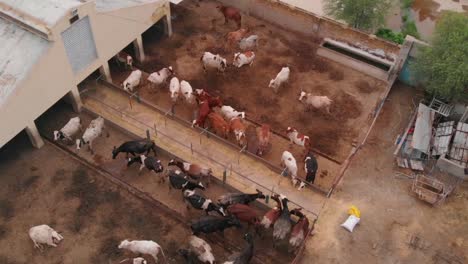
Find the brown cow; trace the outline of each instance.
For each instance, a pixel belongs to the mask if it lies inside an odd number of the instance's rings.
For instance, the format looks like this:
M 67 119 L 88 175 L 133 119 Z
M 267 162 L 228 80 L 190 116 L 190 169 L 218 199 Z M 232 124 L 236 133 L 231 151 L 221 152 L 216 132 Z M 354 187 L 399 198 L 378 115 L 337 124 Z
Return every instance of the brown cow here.
M 243 120 L 239 117 L 237 117 L 230 120 L 230 129 L 234 134 L 236 138 L 236 140 L 241 147 L 245 146 L 246 142 L 246 133 L 245 135 L 246 128 L 242 121 Z
M 225 24 L 229 23 L 228 22 L 228 20 L 233 20 L 237 25 L 239 29 L 241 26 L 241 18 L 240 11 L 236 8 L 229 6 L 228 6 L 221 5 L 216 7 L 224 16 L 225 20 Z
M 210 124 L 210 125 L 214 130 L 216 134 L 221 136 L 227 139 L 228 134 L 229 130 L 229 126 L 227 122 L 225 121 L 221 115 L 215 112 L 210 112 L 212 113 L 209 113 L 208 117 Z
M 207 100 L 200 102 L 198 118 L 192 122 L 192 127 L 196 125 L 200 127 L 204 128 L 205 121 L 207 117 L 211 111 L 211 107 L 210 109 L 209 104 L 208 100 Z
M 270 142 L 271 135 L 270 126 L 266 124 L 262 124 L 262 126 L 261 127 L 257 127 L 256 131 L 258 140 L 258 147 L 256 153 L 259 156 L 263 156 L 263 155 L 269 146 Z
M 249 30 L 247 28 L 243 28 L 236 31 L 230 32 L 226 34 L 227 44 L 231 46 L 237 45 L 240 41 L 246 35 Z

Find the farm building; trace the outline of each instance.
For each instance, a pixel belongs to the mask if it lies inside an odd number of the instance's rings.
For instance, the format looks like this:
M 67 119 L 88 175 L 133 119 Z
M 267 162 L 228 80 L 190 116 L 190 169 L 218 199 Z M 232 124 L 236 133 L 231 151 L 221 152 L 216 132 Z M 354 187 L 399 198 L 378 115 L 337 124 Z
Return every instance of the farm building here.
M 72 104 L 75 111 L 80 111 L 81 103 L 77 85 L 97 69 L 104 75 L 109 75 L 108 61 L 129 44 L 134 48 L 136 59 L 141 61 L 146 59 L 141 34 L 160 20 L 165 26 L 167 34 L 171 35 L 170 10 L 169 2 L 165 0 L 131 0 L 119 1 L 97 0 L 86 1 L 82 0 L 46 0 L 42 1 L 12 0 L 1 0 L 0 5 L 0 42 L 2 46 L 0 53 L 0 118 L 6 126 L 2 126 L 0 134 L 0 148 L 4 145 L 22 130 L 26 130 L 34 146 L 41 147 L 43 143 L 35 126 L 35 119 L 65 95 Z

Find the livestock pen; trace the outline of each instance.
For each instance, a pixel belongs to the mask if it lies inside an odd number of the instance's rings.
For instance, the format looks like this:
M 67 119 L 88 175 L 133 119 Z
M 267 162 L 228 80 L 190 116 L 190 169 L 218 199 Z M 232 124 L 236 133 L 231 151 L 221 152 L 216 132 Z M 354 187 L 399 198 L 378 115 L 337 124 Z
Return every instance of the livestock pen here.
M 157 184 L 158 177 L 147 173 L 137 176 L 137 168 L 125 168 L 126 161 L 121 157 L 114 160 L 111 159 L 111 151 L 113 144 L 118 144 L 126 140 L 135 139 L 136 135 L 122 129 L 109 122 L 108 125 L 111 134 L 110 138 L 104 138 L 96 140 L 96 154 L 92 155 L 83 149 L 76 154 L 74 148 L 59 144 L 61 148 L 90 165 L 95 167 L 112 178 L 112 181 L 117 181 L 127 189 L 138 196 L 142 195 L 144 199 L 154 200 L 170 210 L 166 212 L 188 223 L 195 218 L 203 214 L 201 211 L 187 211 L 182 201 L 180 192 L 176 190 L 169 192 L 166 185 Z M 284 263 L 289 262 L 293 255 L 287 253 L 286 247 L 278 250 L 273 250 L 270 237 L 272 231 L 266 231 L 264 237 L 260 240 L 256 239 L 255 245 L 256 251 L 255 263 Z M 65 121 L 69 117 L 75 115 L 65 108 L 59 105 L 53 108 L 42 117 L 39 122 L 41 131 L 48 135 L 56 124 Z M 224 242 L 228 250 L 234 251 L 242 249 L 244 243 L 238 234 L 243 234 L 244 230 L 228 230 L 226 233 L 230 239 Z M 204 192 L 209 198 L 213 199 L 224 193 L 236 190 L 220 181 L 216 181 Z M 170 159 L 175 156 L 162 149 L 158 149 L 158 156 L 166 167 L 168 159 Z M 257 202 L 254 209 L 261 215 L 264 213 L 267 207 Z M 217 236 L 213 238 L 209 236 L 208 243 L 220 243 L 223 239 Z M 80 116 L 85 124 L 93 117 L 83 112 Z M 261 185 L 256 185 L 257 189 L 261 189 L 265 194 L 270 195 L 269 190 L 263 189 Z M 304 209 L 312 222 L 315 217 L 313 212 L 308 212 Z M 297 207 L 293 202 L 290 208 Z M 157 136 L 162 136 L 159 132 Z
M 290 149 L 287 141 L 283 137 L 288 126 L 296 127 L 300 132 L 310 136 L 313 149 L 323 161 L 319 161 L 319 169 L 326 168 L 319 172 L 315 185 L 319 188 L 329 191 L 336 176 L 352 149 L 367 131 L 370 125 L 373 113 L 385 91 L 385 83 L 381 81 L 316 55 L 316 51 L 320 42 L 319 38 L 314 39 L 276 26 L 263 20 L 243 14 L 243 27 L 249 27 L 250 33 L 260 35 L 259 46 L 255 51 L 256 58 L 252 67 L 245 66 L 240 69 L 229 67 L 223 75 L 212 72 L 204 74 L 198 58 L 205 51 L 218 53 L 227 59 L 229 65 L 236 49 L 226 48 L 224 42 L 224 35 L 228 32 L 236 29 L 232 24 L 223 25 L 222 15 L 215 8 L 217 2 L 209 1 L 188 1 L 173 9 L 174 19 L 173 23 L 174 35 L 170 38 L 165 38 L 155 29 L 143 35 L 148 59 L 144 62 L 135 65 L 149 74 L 164 67 L 172 66 L 177 77 L 188 81 L 194 89 L 204 89 L 216 96 L 220 96 L 224 104 L 232 106 L 240 111 L 245 111 L 249 122 L 248 134 L 250 146 L 255 144 L 254 128 L 261 123 L 268 123 L 279 137 L 272 140 L 272 150 L 262 158 L 272 163 L 277 163 L 283 150 Z M 171 109 L 172 107 L 167 87 L 150 88 L 149 84 L 143 82 L 137 91 L 141 98 L 163 109 Z M 306 112 L 304 106 L 298 100 L 301 89 L 314 94 L 329 96 L 333 101 L 330 114 L 317 110 Z M 268 87 L 268 83 L 285 64 L 291 68 L 291 76 L 288 85 L 281 88 L 277 95 Z M 196 106 L 180 102 L 174 107 L 175 115 L 186 121 L 193 119 Z M 114 84 L 119 85 L 128 76 L 129 72 L 111 65 Z M 300 157 L 301 149 L 295 145 L 291 150 L 296 157 Z

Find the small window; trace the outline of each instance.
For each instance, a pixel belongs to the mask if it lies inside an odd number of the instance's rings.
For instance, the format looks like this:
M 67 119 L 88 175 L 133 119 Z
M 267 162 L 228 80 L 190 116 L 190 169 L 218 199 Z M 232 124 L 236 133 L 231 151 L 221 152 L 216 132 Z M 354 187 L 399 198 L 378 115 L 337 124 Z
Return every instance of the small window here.
M 70 24 L 72 24 L 78 20 L 79 20 L 79 15 L 77 15 L 79 14 L 75 15 L 72 17 L 71 17 L 69 21 L 70 21 Z

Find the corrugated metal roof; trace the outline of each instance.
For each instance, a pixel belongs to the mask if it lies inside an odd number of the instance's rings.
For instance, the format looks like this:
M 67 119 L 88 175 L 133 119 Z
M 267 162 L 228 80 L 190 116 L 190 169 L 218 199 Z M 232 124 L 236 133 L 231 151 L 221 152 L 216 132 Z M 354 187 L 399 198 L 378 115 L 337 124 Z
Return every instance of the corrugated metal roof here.
M 95 0 L 96 8 L 97 10 L 102 12 L 114 10 L 124 8 L 141 5 L 160 1 L 162 0 L 109 0 Z
M 12 23 L 0 18 L 0 41 L 1 45 L 0 52 L 0 110 L 8 98 L 12 93 L 17 85 L 25 78 L 32 67 L 47 49 L 49 42 L 46 40 Z
M 435 114 L 433 110 L 425 105 L 420 103 L 418 109 L 417 118 L 415 123 L 415 127 L 413 135 L 413 139 L 411 143 L 411 147 L 424 153 L 429 154 L 430 141 L 432 136 L 432 127 Z
M 69 12 L 69 10 L 82 4 L 79 0 L 0 0 L 0 9 L 2 13 L 4 13 L 13 18 L 44 33 L 48 34 L 50 28 L 54 25 L 64 16 Z

